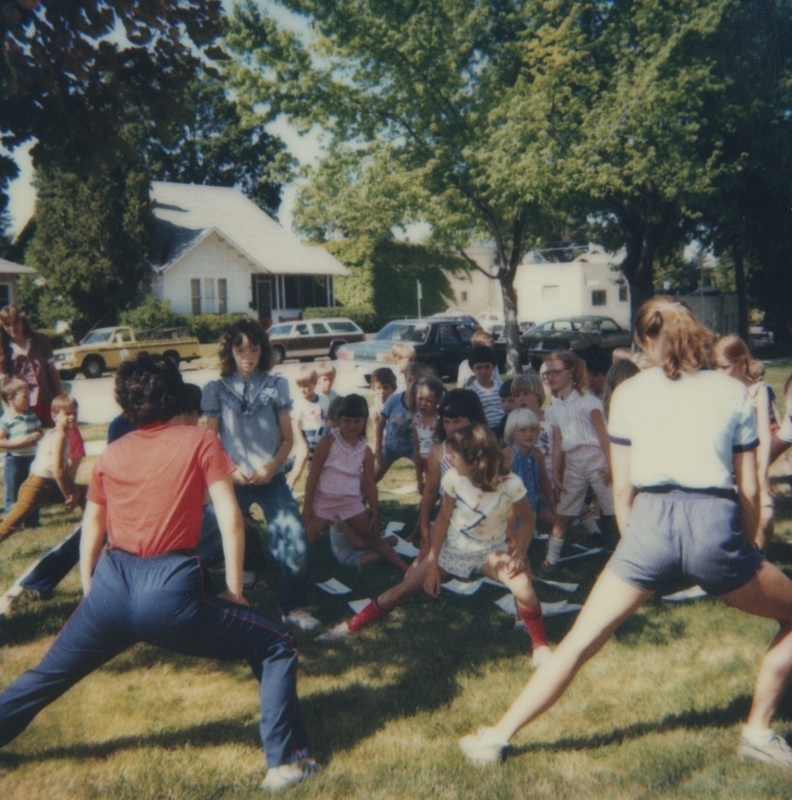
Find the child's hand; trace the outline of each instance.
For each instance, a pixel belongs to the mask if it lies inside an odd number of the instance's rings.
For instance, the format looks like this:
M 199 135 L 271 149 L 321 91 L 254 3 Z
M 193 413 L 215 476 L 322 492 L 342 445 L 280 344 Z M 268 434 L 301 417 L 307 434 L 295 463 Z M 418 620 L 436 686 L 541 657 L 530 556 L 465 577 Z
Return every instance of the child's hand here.
M 522 573 L 527 571 L 525 557 L 517 554 L 512 554 L 507 564 L 507 572 L 509 578 L 513 578 Z
M 259 469 L 249 478 L 249 483 L 256 485 L 266 485 L 270 483 L 275 474 L 276 468 L 272 462 L 270 462 Z
M 232 475 L 232 480 L 235 485 L 245 485 L 249 483 L 248 476 L 239 468 L 237 468 Z
M 78 502 L 78 494 L 74 493 L 68 496 L 65 501 L 64 506 L 66 511 L 69 512 L 75 508 Z
M 441 577 L 439 568 L 436 563 L 429 563 L 427 567 L 427 571 L 424 583 L 424 591 L 433 598 L 437 598 L 439 596 L 441 588 Z

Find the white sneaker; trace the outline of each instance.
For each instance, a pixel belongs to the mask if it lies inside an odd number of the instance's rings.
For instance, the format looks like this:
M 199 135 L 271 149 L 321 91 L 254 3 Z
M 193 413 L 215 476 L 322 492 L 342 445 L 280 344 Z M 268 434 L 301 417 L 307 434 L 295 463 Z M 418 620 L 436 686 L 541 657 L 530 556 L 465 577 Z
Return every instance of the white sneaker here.
M 310 631 L 315 629 L 321 625 L 321 622 L 306 610 L 301 608 L 291 610 L 288 614 L 282 616 L 282 620 L 284 624 L 293 626 L 305 631 Z
M 262 790 L 272 792 L 281 792 L 299 783 L 314 777 L 323 771 L 322 766 L 312 759 L 304 758 L 296 762 L 268 769 L 267 775 L 261 785 Z
M 741 757 L 754 759 L 765 763 L 769 763 L 788 768 L 792 767 L 792 749 L 783 738 L 773 732 L 771 737 L 765 742 L 755 742 L 742 735 L 738 749 L 738 753 Z
M 316 637 L 314 641 L 322 643 L 327 643 L 344 639 L 352 633 L 348 626 L 347 621 L 344 621 L 329 629 L 322 634 Z
M 7 616 L 11 616 L 13 613 L 15 605 L 20 597 L 25 591 L 21 586 L 11 588 L 0 597 L 0 615 Z
M 466 736 L 459 740 L 459 745 L 468 760 L 476 764 L 491 764 L 500 762 L 504 752 L 509 745 L 508 742 L 499 741 L 494 736 L 491 728 L 481 727 L 476 733 Z

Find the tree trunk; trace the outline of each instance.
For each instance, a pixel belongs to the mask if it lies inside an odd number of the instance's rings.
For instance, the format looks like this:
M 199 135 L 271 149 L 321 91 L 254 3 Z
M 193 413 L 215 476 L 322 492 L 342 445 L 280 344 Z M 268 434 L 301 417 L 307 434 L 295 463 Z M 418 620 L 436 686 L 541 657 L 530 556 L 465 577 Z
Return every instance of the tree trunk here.
M 514 274 L 501 274 L 500 281 L 502 294 L 504 315 L 504 335 L 507 351 L 506 359 L 507 373 L 520 373 L 522 368 L 519 347 L 519 338 L 520 332 L 517 317 L 517 295 L 514 286 Z
M 735 273 L 735 278 L 738 306 L 738 334 L 743 341 L 748 342 L 749 330 L 748 309 L 745 268 L 742 250 L 738 247 L 734 247 L 732 251 Z
M 622 272 L 628 284 L 630 293 L 631 325 L 633 324 L 638 310 L 643 303 L 654 295 L 654 265 L 655 243 L 654 230 L 650 225 L 639 231 L 627 222 L 622 222 L 621 227 L 624 234 L 626 249 L 626 255 L 620 266 Z

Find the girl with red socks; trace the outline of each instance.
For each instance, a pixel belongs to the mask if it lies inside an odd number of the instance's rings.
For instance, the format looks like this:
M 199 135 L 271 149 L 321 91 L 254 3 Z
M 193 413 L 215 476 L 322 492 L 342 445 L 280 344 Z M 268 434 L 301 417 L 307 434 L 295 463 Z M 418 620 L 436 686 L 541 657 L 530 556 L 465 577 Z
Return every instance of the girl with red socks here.
M 455 431 L 445 440 L 453 466 L 442 479 L 443 499 L 440 511 L 431 532 L 428 550 L 422 551 L 400 584 L 378 596 L 355 616 L 327 631 L 316 641 L 332 641 L 342 638 L 387 614 L 397 606 L 404 604 L 423 590 L 432 597 L 439 596 L 442 578 L 452 575 L 465 580 L 477 571 L 504 584 L 514 594 L 518 614 L 525 624 L 533 646 L 533 659 L 536 667 L 550 656 L 540 605 L 533 588 L 526 556 L 535 525 L 535 518 L 521 480 L 515 474 L 503 474 L 503 452 L 494 434 L 483 424 Z

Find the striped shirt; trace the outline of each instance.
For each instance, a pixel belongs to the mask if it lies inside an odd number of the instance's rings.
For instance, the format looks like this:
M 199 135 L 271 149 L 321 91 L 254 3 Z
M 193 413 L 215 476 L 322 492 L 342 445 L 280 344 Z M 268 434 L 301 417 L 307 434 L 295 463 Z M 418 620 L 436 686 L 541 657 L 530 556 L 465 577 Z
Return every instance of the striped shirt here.
M 6 432 L 6 438 L 10 442 L 26 437 L 41 429 L 41 423 L 32 411 L 27 411 L 20 413 L 8 410 L 0 418 L 0 428 Z M 34 456 L 38 447 L 35 442 L 29 446 L 16 448 L 12 450 L 7 450 L 7 454 L 12 454 L 16 456 Z
M 567 398 L 563 399 L 560 395 L 554 398 L 553 402 L 545 412 L 545 417 L 549 426 L 557 426 L 560 430 L 562 441 L 562 452 L 569 452 L 580 446 L 601 446 L 591 420 L 591 412 L 598 409 L 604 416 L 602 403 L 596 396 L 589 392 L 580 393 L 573 388 Z
M 481 401 L 488 426 L 492 429 L 496 428 L 504 415 L 503 408 L 499 392 L 500 384 L 496 382 L 491 388 L 485 388 L 475 380 L 467 387 L 476 393 L 479 397 Z

